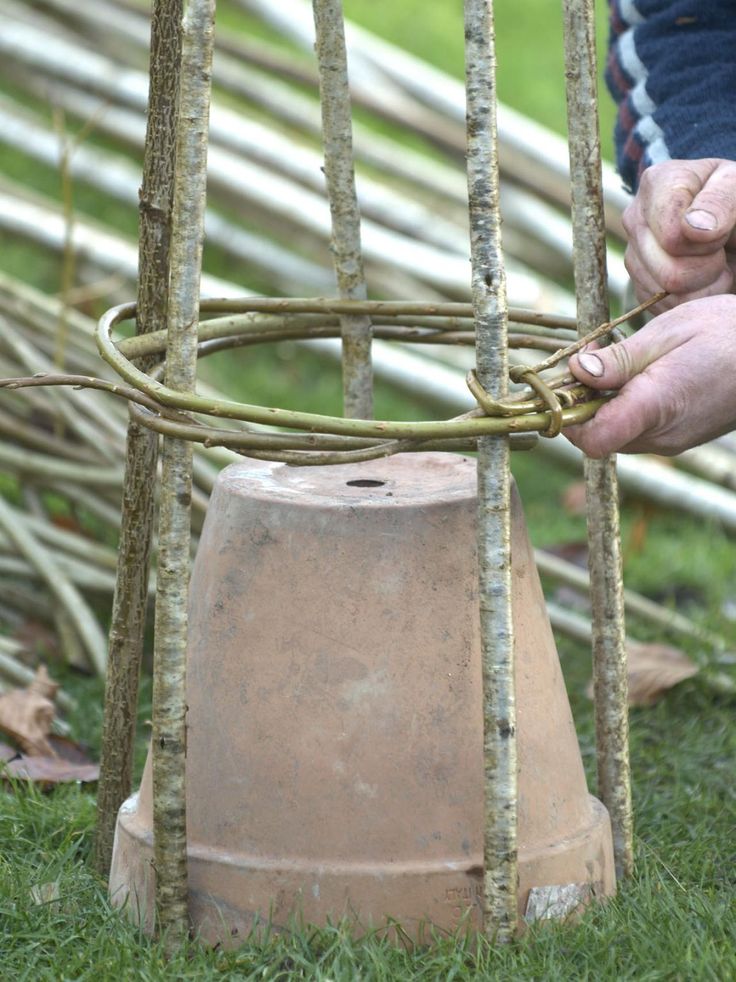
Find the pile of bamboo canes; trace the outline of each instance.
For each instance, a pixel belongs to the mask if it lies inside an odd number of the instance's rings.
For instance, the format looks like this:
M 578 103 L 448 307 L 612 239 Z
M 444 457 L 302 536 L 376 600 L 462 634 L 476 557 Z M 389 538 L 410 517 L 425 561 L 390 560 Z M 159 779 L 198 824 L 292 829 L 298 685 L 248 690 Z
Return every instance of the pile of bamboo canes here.
M 242 264 L 243 285 L 260 281 L 288 293 L 321 292 L 329 289 L 329 212 L 325 204 L 321 154 L 316 144 L 321 127 L 316 74 L 306 54 L 285 56 L 262 42 L 256 45 L 220 29 L 214 71 L 215 95 L 210 127 L 209 196 L 216 206 L 208 221 L 207 238 Z M 405 66 L 403 78 L 378 78 L 377 63 L 398 71 L 397 52 L 362 54 L 364 41 L 371 50 L 378 40 L 361 33 L 350 53 L 355 100 L 380 119 L 388 118 L 397 126 L 393 136 L 356 125 L 355 148 L 366 277 L 372 293 L 432 299 L 432 295 L 468 298 L 468 237 L 464 174 L 464 96 L 461 84 L 448 76 L 428 77 L 421 97 L 410 90 L 419 80 L 414 62 Z M 3 0 L 2 72 L 8 81 L 81 121 L 114 143 L 115 149 L 69 144 L 68 163 L 73 181 L 90 184 L 107 196 L 133 204 L 136 199 L 139 169 L 126 156 L 142 147 L 147 80 L 144 70 L 148 41 L 148 12 L 145 5 L 117 0 L 82 7 L 65 0 L 40 0 L 30 8 Z M 570 294 L 558 285 L 570 280 L 572 247 L 569 219 L 554 204 L 567 204 L 566 175 L 558 160 L 567 152 L 563 140 L 514 115 L 507 123 L 509 150 L 504 202 L 506 252 L 510 255 L 510 299 L 514 304 L 549 309 L 570 308 Z M 60 131 L 5 96 L 0 115 L 3 142 L 53 166 L 60 160 Z M 253 4 L 253 12 L 281 29 L 285 9 L 277 4 Z M 310 4 L 289 4 L 287 18 L 293 29 L 311 19 Z M 435 157 L 406 147 L 403 134 L 418 135 L 435 144 Z M 626 281 L 618 258 L 609 270 L 615 291 L 621 291 Z M 310 49 L 314 37 L 300 28 L 295 41 Z M 536 154 L 525 169 L 517 167 L 517 156 Z M 431 90 L 437 91 L 437 105 L 424 104 Z M 242 220 L 236 223 L 223 217 L 226 210 Z M 621 202 L 612 204 L 615 227 Z
M 0 618 L 9 629 L 18 629 L 28 617 L 52 628 L 69 662 L 96 671 L 104 666 L 107 645 L 95 628 L 80 631 L 76 624 L 107 616 L 115 580 L 125 433 L 128 417 L 126 403 L 104 392 L 40 386 L 29 390 L 3 390 L 0 412 L 0 470 L 15 486 L 1 505 L 5 523 L 0 538 Z M 0 273 L 0 377 L 16 378 L 55 373 L 61 333 L 65 371 L 69 374 L 100 377 L 114 383 L 116 378 L 100 359 L 94 341 L 94 322 L 83 314 L 9 276 Z M 224 448 L 195 447 L 193 528 L 200 529 L 216 471 L 237 456 Z M 678 614 L 630 593 L 626 595 L 630 612 L 660 627 L 700 639 L 716 650 L 720 645 Z M 583 569 L 541 550 L 536 550 L 539 569 L 553 579 L 585 592 L 589 585 Z M 587 627 L 554 610 L 553 619 L 573 637 L 585 639 Z M 22 654 L 23 644 L 8 642 L 8 655 Z M 200 390 L 216 396 L 215 390 L 199 382 Z
M 19 630 L 27 620 L 48 625 L 55 633 L 66 659 L 74 665 L 101 673 L 105 671 L 108 643 L 100 623 L 106 619 L 114 586 L 127 418 L 127 404 L 100 391 L 40 387 L 20 392 L 4 390 L 0 410 L 0 468 L 5 482 L 6 496 L 0 495 L 0 619 L 9 630 Z M 66 373 L 111 378 L 96 353 L 92 320 L 8 276 L 0 275 L 0 374 L 5 378 L 54 373 L 61 356 Z M 223 449 L 197 449 L 194 468 L 193 528 L 200 529 L 213 481 L 221 465 L 235 456 Z M 23 646 L 14 641 L 9 656 L 21 654 Z
M 0 0 L 5 25 L 0 40 L 0 72 L 15 92 L 19 87 L 38 102 L 34 110 L 7 94 L 0 98 L 0 143 L 59 170 L 67 193 L 63 206 L 0 176 L 0 231 L 74 257 L 78 278 L 103 282 L 111 299 L 130 298 L 137 270 L 137 252 L 132 241 L 108 226 L 85 217 L 74 205 L 73 188 L 88 184 L 105 198 L 133 209 L 137 206 L 147 89 L 148 5 L 137 0 L 111 0 L 83 7 L 66 0 L 38 0 L 32 5 Z M 237 265 L 236 282 L 205 276 L 202 292 L 211 296 L 243 295 L 250 288 L 289 295 L 334 293 L 329 250 L 330 222 L 317 139 L 321 127 L 317 75 L 308 52 L 313 42 L 310 4 L 301 1 L 237 0 L 237 5 L 289 36 L 303 54 L 219 29 L 214 70 L 215 94 L 210 126 L 208 240 Z M 347 25 L 353 100 L 373 117 L 396 124 L 391 136 L 356 123 L 354 142 L 367 286 L 372 295 L 429 299 L 469 297 L 468 246 L 464 156 L 464 93 L 461 83 L 365 31 Z M 571 314 L 574 302 L 564 286 L 572 278 L 567 147 L 562 139 L 504 106 L 498 107 L 502 205 L 510 303 Z M 696 478 L 647 459 L 619 462 L 621 486 L 660 503 L 716 518 L 730 528 L 736 527 L 736 469 L 732 444 L 725 441 L 683 454 L 678 462 Z M 460 371 L 470 363 L 461 351 L 428 349 L 417 355 L 375 344 L 375 371 L 402 385 L 429 390 L 451 410 L 461 411 L 469 405 Z M 603 185 L 609 231 L 615 241 L 620 235 L 620 215 L 626 199 L 612 170 L 604 168 Z M 542 451 L 579 466 L 579 453 L 562 439 L 544 441 Z M 620 256 L 613 250 L 607 275 L 614 296 L 623 294 L 626 280 Z M 401 143 L 406 132 L 432 142 L 432 157 Z M 82 134 L 71 136 L 70 120 L 82 122 Z M 105 138 L 105 147 L 91 143 L 91 133 Z M 41 108 L 54 106 L 53 123 Z

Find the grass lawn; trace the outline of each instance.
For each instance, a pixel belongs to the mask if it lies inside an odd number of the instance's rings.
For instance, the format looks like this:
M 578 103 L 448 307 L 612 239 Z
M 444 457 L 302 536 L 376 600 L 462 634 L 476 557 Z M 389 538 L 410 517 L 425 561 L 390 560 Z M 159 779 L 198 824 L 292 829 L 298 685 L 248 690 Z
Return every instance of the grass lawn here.
M 94 819 L 94 792 L 73 786 L 46 794 L 20 787 L 0 793 L 0 978 L 36 980 L 137 979 L 454 979 L 540 979 L 727 980 L 736 975 L 736 920 L 733 907 L 736 884 L 736 806 L 733 787 L 736 735 L 733 725 L 734 705 L 715 695 L 697 678 L 675 690 L 658 707 L 632 712 L 632 755 L 636 817 L 636 874 L 605 907 L 592 908 L 577 927 L 546 926 L 506 949 L 474 948 L 462 941 L 442 939 L 436 947 L 413 951 L 396 949 L 376 939 L 356 941 L 339 929 L 299 931 L 248 944 L 233 952 L 211 951 L 194 945 L 167 967 L 160 949 L 108 907 L 103 884 L 88 866 Z M 659 555 L 671 562 L 668 576 L 657 579 L 663 589 L 696 593 L 700 612 L 710 609 L 713 626 L 724 592 L 715 574 L 728 568 L 732 547 L 716 528 L 707 528 L 663 514 L 651 516 L 645 555 L 631 556 L 629 584 L 644 583 L 651 558 Z M 553 473 L 542 492 L 534 478 L 533 460 L 528 456 L 516 464 L 534 541 L 576 541 L 582 533 L 579 521 L 561 516 L 546 525 L 550 493 L 555 497 L 567 478 Z M 562 640 L 559 648 L 592 786 L 594 763 L 591 709 L 583 693 L 588 673 L 588 652 Z M 72 721 L 76 735 L 95 745 L 98 739 L 100 684 L 69 676 L 67 685 L 83 706 Z M 144 753 L 150 691 L 144 684 L 139 765 Z M 32 889 L 57 882 L 57 899 L 37 904 Z M 710 577 L 698 580 L 698 566 L 711 563 Z
M 636 823 L 636 874 L 605 907 L 592 907 L 576 927 L 544 926 L 503 950 L 444 938 L 431 948 L 405 951 L 373 938 L 357 941 L 341 928 L 294 931 L 247 944 L 232 953 L 192 946 L 166 965 L 160 948 L 108 907 L 104 886 L 88 865 L 94 822 L 94 791 L 62 786 L 47 795 L 21 785 L 0 790 L 0 981 L 211 979 L 426 980 L 477 979 L 729 980 L 736 977 L 736 829 L 734 701 L 716 694 L 700 676 L 680 686 L 655 708 L 632 711 L 632 759 Z M 718 526 L 651 508 L 631 499 L 623 502 L 624 548 L 627 584 L 664 602 L 686 606 L 688 614 L 714 631 L 735 633 L 724 611 L 736 601 L 736 545 Z M 541 0 L 497 0 L 501 96 L 511 104 L 562 131 L 564 126 L 558 6 Z M 461 3 L 408 0 L 344 0 L 348 15 L 458 74 L 462 72 Z M 534 543 L 541 546 L 583 541 L 583 519 L 567 514 L 559 503 L 571 476 L 539 455 L 519 453 L 513 462 Z M 340 383 L 332 366 L 295 354 L 286 344 L 276 352 L 228 362 L 234 377 L 243 365 L 255 382 L 246 385 L 256 401 L 264 378 L 280 378 L 285 394 L 270 392 L 270 399 L 285 405 L 289 390 L 300 407 L 336 411 Z M 559 647 L 591 788 L 596 784 L 591 707 L 583 692 L 589 675 L 589 654 L 580 646 L 561 638 Z M 70 722 L 75 736 L 98 751 L 101 709 L 101 683 L 52 667 L 81 706 Z M 33 249 L 12 247 L 0 259 L 0 265 L 52 288 L 57 273 L 53 262 Z M 431 406 L 414 404 L 382 385 L 379 390 L 379 415 L 409 418 L 432 414 Z M 145 678 L 140 718 L 139 770 L 144 758 L 151 689 Z M 632 620 L 630 632 L 645 641 L 655 636 Z M 52 177 L 27 167 L 42 182 Z M 610 129 L 611 107 L 602 114 Z M 604 4 L 599 4 L 603 37 Z M 275 358 L 278 372 L 266 371 Z M 38 889 L 55 883 L 51 894 Z

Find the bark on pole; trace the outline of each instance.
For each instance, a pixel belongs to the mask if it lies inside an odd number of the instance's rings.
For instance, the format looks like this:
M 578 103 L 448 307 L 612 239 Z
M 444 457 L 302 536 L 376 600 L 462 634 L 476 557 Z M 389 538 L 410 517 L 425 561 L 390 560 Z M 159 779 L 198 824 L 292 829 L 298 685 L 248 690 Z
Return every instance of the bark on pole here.
M 118 809 L 131 790 L 139 675 L 145 634 L 150 556 L 154 516 L 154 490 L 159 440 L 153 432 L 132 422 L 128 425 L 117 572 L 110 631 L 108 673 L 106 683 L 94 862 L 101 876 L 109 874 Z M 169 264 L 169 243 L 181 50 L 182 0 L 156 0 L 152 10 L 149 103 L 139 211 L 139 261 L 137 334 L 145 334 L 166 328 Z M 150 357 L 139 362 L 144 369 L 150 368 L 155 361 Z
M 611 815 L 617 876 L 629 875 L 633 868 L 632 816 L 628 740 L 628 706 L 623 587 L 615 456 L 602 460 L 585 460 L 593 638 L 593 670 L 599 795 Z M 575 274 L 579 331 L 582 335 L 609 318 L 606 273 L 606 249 L 597 102 L 597 75 L 593 0 L 563 0 Z
M 167 437 L 163 442 L 154 660 L 153 719 L 152 745 L 154 849 L 158 924 L 169 953 L 180 945 L 188 931 L 185 761 L 186 757 L 186 661 L 192 477 L 192 443 Z M 215 6 L 214 0 L 188 0 L 184 22 L 172 214 L 166 385 L 182 391 L 194 391 L 196 373 L 199 298 L 206 192 L 206 168 Z
M 313 0 L 317 53 L 319 72 L 326 182 L 332 221 L 332 235 L 331 244 L 339 294 L 342 299 L 365 300 L 367 296 L 361 247 L 360 215 L 355 184 L 351 109 L 342 5 L 341 0 Z M 353 418 L 373 418 L 373 395 L 371 353 L 371 321 L 367 316 L 341 316 L 343 391 L 344 415 Z
M 515 691 L 511 595 L 509 438 L 485 437 L 478 440 L 478 505 L 479 598 L 483 677 L 484 748 L 484 930 L 488 939 L 503 943 L 512 940 L 517 922 L 517 767 Z M 472 263 L 472 294 L 476 328 L 476 351 L 478 379 L 493 399 L 504 399 L 508 389 L 507 308 L 505 272 L 502 255 L 497 146 L 494 26 L 492 0 L 465 0 L 467 119 L 467 157 Z

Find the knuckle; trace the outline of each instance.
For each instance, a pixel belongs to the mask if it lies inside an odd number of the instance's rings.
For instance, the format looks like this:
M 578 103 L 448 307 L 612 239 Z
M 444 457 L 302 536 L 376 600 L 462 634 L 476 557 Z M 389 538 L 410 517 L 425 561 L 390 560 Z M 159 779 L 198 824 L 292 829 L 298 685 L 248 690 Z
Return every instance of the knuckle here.
M 715 215 L 733 222 L 736 209 L 736 172 L 735 170 L 733 183 L 722 183 L 716 187 L 707 187 L 697 198 L 697 206 L 711 212 Z
M 622 215 L 622 223 L 624 230 L 629 236 L 632 235 L 637 226 L 638 210 L 637 203 L 633 202 L 627 206 Z
M 629 246 L 624 255 L 624 265 L 626 270 L 631 278 L 635 283 L 641 280 L 642 274 L 641 263 L 636 252 Z
M 657 278 L 660 286 L 669 293 L 677 295 L 689 292 L 692 288 L 692 278 L 690 277 L 678 267 L 665 267 L 660 272 Z
M 618 376 L 629 379 L 635 372 L 635 364 L 628 347 L 625 343 L 611 345 L 608 349 L 615 364 Z
M 680 296 L 703 290 L 707 291 L 711 286 L 715 286 L 721 279 L 721 264 L 705 263 L 682 262 L 663 265 L 656 278 L 663 289 L 672 294 Z

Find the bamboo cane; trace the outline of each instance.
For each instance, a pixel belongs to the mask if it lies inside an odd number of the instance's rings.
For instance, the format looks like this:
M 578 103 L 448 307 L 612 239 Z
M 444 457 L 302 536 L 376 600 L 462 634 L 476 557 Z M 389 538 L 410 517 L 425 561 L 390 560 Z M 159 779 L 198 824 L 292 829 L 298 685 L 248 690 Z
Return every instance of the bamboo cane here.
M 84 643 L 86 653 L 91 663 L 100 674 L 104 674 L 107 654 L 106 641 L 95 618 L 84 599 L 62 570 L 50 552 L 41 544 L 16 511 L 0 495 L 0 527 L 37 572 L 57 601 L 66 611 Z
M 728 529 L 736 528 L 736 496 L 731 492 L 677 471 L 647 457 L 632 459 L 622 456 L 617 464 L 622 487 L 661 505 L 720 522 Z M 434 360 L 427 360 L 405 351 L 376 344 L 373 358 L 376 370 L 400 386 L 421 392 L 431 389 L 433 396 L 456 411 L 467 406 L 467 396 L 460 374 Z M 59 250 L 63 241 L 63 222 L 57 220 L 48 201 L 27 201 L 17 195 L 27 192 L 14 188 L 12 194 L 0 197 L 0 225 Z M 84 260 L 103 270 L 133 278 L 136 270 L 136 254 L 119 237 L 103 233 L 78 218 L 75 224 L 75 244 Z M 18 283 L 9 286 L 6 278 L 0 277 L 0 303 L 32 327 L 34 343 L 40 343 L 39 329 L 54 323 L 56 301 L 39 295 Z M 564 439 L 544 440 L 539 451 L 551 455 L 574 467 L 579 466 L 580 453 Z M 203 277 L 203 287 L 210 295 L 231 295 L 246 292 L 232 284 L 212 277 Z M 82 316 L 71 311 L 69 322 L 79 329 L 69 345 L 81 356 L 89 331 Z M 96 415 L 100 425 L 106 426 L 113 410 L 109 409 Z M 77 370 L 95 372 L 96 357 L 89 354 L 90 361 Z M 335 349 L 329 342 L 318 348 L 333 356 Z M 19 372 L 3 370 L 2 374 L 15 375 Z M 727 463 L 721 474 L 728 477 Z
M 484 752 L 484 932 L 488 938 L 505 944 L 513 938 L 517 920 L 517 795 L 516 728 L 511 598 L 509 445 L 504 437 L 479 439 L 478 470 L 478 510 L 479 594 L 483 682 Z M 502 258 L 499 208 L 493 8 L 490 0 L 465 0 L 467 119 L 468 144 L 467 157 L 471 239 L 473 305 L 476 318 L 476 353 L 479 379 L 487 392 L 498 401 L 507 396 L 507 318 L 505 272 Z
M 461 84 L 453 77 L 366 30 L 349 22 L 347 26 L 351 56 L 368 74 L 369 79 L 375 83 L 376 76 L 399 85 L 402 94 L 412 96 L 420 103 L 431 107 L 447 120 L 457 122 L 463 120 L 464 98 Z M 565 141 L 555 133 L 501 104 L 498 110 L 498 124 L 502 166 L 511 178 L 565 207 L 569 204 L 569 174 Z M 303 46 L 310 44 L 307 3 L 300 0 L 236 0 L 237 4 L 290 36 Z M 605 191 L 612 228 L 621 238 L 620 214 L 628 201 L 612 166 L 605 169 Z M 461 138 L 456 134 L 453 138 L 456 148 L 462 149 Z
M 307 196 L 297 200 L 283 183 L 278 187 L 266 177 L 274 170 L 292 175 L 302 183 L 312 186 L 319 176 L 318 169 L 309 159 L 311 152 L 305 149 L 286 151 L 283 140 L 229 110 L 220 108 L 213 116 L 213 141 L 236 152 L 239 159 L 224 161 L 224 173 L 235 187 L 240 197 L 252 187 L 251 202 L 269 196 L 281 222 L 294 222 L 294 216 L 302 216 L 302 223 L 315 211 Z M 69 45 L 56 45 L 41 51 L 33 36 L 20 33 L 7 48 L 12 57 L 22 58 L 38 72 L 44 72 L 83 84 L 90 91 L 97 91 L 107 97 L 138 105 L 145 99 L 145 88 L 139 74 L 130 70 L 112 72 L 108 61 L 95 53 L 80 51 L 77 57 L 71 57 Z M 391 195 L 371 181 L 365 179 L 361 185 L 361 202 L 366 214 L 374 216 L 382 223 L 389 221 L 401 225 L 404 232 L 448 249 L 451 243 L 453 253 L 462 226 L 455 227 L 435 214 L 434 221 L 428 220 L 427 211 L 416 202 L 409 206 L 390 201 Z M 542 252 L 552 246 L 566 264 L 569 253 L 569 235 L 561 229 L 553 231 L 562 219 L 532 223 L 530 219 L 532 212 L 521 203 L 515 204 L 518 193 L 511 190 L 507 196 L 510 203 L 507 220 L 519 219 L 519 235 L 526 241 L 535 227 L 540 230 L 534 237 L 540 240 Z M 370 224 L 365 229 L 366 256 L 373 262 L 383 253 L 372 248 L 372 232 Z M 259 168 L 244 172 L 243 153 L 255 161 L 262 161 L 268 165 L 266 174 Z M 444 203 L 448 198 L 447 183 L 444 179 L 434 189 Z M 110 120 L 101 117 L 101 126 L 124 132 L 119 122 L 113 126 L 113 113 L 109 112 Z M 406 242 L 391 254 L 393 263 L 399 262 L 410 243 Z M 618 266 L 612 273 L 618 284 L 624 281 Z M 310 218 L 309 230 L 316 231 L 315 218 Z M 62 87 L 57 94 L 62 101 L 67 98 Z M 212 154 L 213 177 L 218 157 Z M 428 259 L 419 259 L 420 268 L 427 266 Z M 537 213 L 543 206 L 537 202 L 533 208 Z M 393 161 L 401 160 L 401 155 L 394 152 Z M 326 237 L 327 229 L 322 225 L 320 234 Z M 408 190 L 408 195 L 414 196 L 413 183 Z M 411 180 L 412 174 L 404 173 L 403 178 Z M 98 172 L 98 181 L 107 176 Z M 417 171 L 417 161 L 410 166 Z M 519 251 L 528 251 L 520 244 Z
M 585 461 L 593 634 L 593 666 L 599 794 L 608 809 L 612 824 L 616 872 L 625 877 L 633 871 L 633 837 L 628 742 L 628 705 L 622 570 L 615 457 L 599 461 Z M 605 254 L 605 236 L 597 105 L 597 76 L 593 0 L 563 0 L 569 141 L 578 318 L 580 334 L 608 319 Z
M 715 652 L 722 652 L 728 647 L 725 639 L 701 627 L 679 612 L 665 607 L 638 593 L 625 588 L 623 596 L 626 611 L 668 631 L 683 635 L 707 645 Z M 540 572 L 584 593 L 590 593 L 590 576 L 584 569 L 544 550 L 534 549 L 535 561 Z
M 110 630 L 110 662 L 105 694 L 94 863 L 101 874 L 108 875 L 111 860 L 117 811 L 131 790 L 139 675 L 144 643 L 150 559 L 154 517 L 154 482 L 158 453 L 157 435 L 132 421 L 128 425 L 117 574 Z M 140 335 L 166 326 L 169 268 L 169 242 L 180 73 L 183 0 L 157 0 L 152 13 L 149 105 L 140 200 L 138 315 L 136 326 Z M 154 361 L 150 358 L 142 363 L 150 369 Z
M 154 666 L 153 749 L 153 806 L 157 912 L 167 952 L 172 953 L 184 942 L 188 929 L 187 843 L 186 838 L 186 661 L 192 471 L 192 444 L 185 441 L 164 438 L 159 531 L 159 549 Z M 214 0 L 190 0 L 184 21 L 176 144 L 170 256 L 170 285 L 167 316 L 169 335 L 166 381 L 179 391 L 193 391 L 196 373 L 197 333 L 206 187 L 207 144 L 215 9 Z

